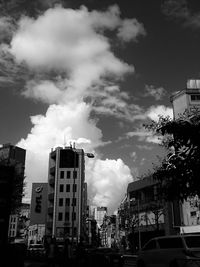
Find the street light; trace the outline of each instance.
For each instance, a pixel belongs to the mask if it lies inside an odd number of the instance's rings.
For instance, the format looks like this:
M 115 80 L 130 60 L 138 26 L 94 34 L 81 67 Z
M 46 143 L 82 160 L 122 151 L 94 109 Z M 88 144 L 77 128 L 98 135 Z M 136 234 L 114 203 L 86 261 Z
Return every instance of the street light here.
M 75 180 L 77 177 L 76 166 L 80 169 L 85 168 L 85 162 L 84 165 L 82 168 L 79 167 L 81 166 L 79 162 L 78 166 L 76 165 L 77 160 L 77 155 L 82 155 L 82 157 L 86 156 L 89 158 L 94 158 L 94 154 L 92 153 L 84 153 L 84 151 L 83 150 L 79 151 L 75 150 L 75 144 L 73 148 L 74 156 L 74 161 L 73 178 L 73 189 L 72 206 L 72 246 L 74 243 L 74 232 L 75 210 Z M 79 207 L 78 205 L 79 210 L 78 214 L 79 216 L 78 229 L 78 233 L 77 238 L 79 242 L 80 235 L 80 231 L 81 213 L 81 209 L 82 201 L 81 203 L 82 197 L 82 178 L 80 174 L 79 176 Z M 79 157 L 78 158 L 79 160 Z

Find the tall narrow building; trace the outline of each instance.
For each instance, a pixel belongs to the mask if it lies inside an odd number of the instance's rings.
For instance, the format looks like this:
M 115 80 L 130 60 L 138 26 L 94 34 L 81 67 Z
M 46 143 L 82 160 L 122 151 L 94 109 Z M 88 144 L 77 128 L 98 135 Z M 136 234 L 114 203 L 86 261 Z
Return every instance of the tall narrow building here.
M 14 146 L 10 144 L 4 144 L 0 149 L 0 212 L 0 244 L 7 241 L 8 234 L 9 216 L 16 213 L 16 209 L 21 205 L 23 189 L 24 176 L 25 162 L 26 151 L 20 147 Z
M 85 222 L 84 214 L 86 214 L 85 207 L 87 206 L 85 202 L 87 198 L 85 194 L 86 193 L 85 176 L 85 154 L 83 149 L 77 149 L 71 146 L 66 148 L 58 147 L 54 150 L 52 150 L 49 156 L 49 163 L 48 186 L 48 200 L 47 223 L 47 235 L 51 235 L 56 237 L 57 239 L 61 239 L 67 236 L 71 238 L 74 242 L 78 242 L 83 235 L 83 231 Z

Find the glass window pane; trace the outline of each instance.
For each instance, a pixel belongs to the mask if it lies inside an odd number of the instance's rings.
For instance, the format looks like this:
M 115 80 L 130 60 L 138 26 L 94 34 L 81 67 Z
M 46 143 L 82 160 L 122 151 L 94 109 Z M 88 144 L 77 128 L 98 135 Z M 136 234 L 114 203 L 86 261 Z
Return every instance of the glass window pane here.
M 178 237 L 176 239 L 176 237 L 174 238 L 168 238 L 158 239 L 158 243 L 160 248 L 164 249 L 171 248 L 183 248 L 183 246 L 182 239 Z

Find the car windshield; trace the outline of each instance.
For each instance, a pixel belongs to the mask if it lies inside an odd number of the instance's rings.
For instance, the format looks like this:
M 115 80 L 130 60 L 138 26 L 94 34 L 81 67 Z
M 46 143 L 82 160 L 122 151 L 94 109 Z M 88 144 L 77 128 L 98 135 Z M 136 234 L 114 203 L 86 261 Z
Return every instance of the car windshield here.
M 187 236 L 183 239 L 185 239 L 186 244 L 188 248 L 200 248 L 200 236 Z

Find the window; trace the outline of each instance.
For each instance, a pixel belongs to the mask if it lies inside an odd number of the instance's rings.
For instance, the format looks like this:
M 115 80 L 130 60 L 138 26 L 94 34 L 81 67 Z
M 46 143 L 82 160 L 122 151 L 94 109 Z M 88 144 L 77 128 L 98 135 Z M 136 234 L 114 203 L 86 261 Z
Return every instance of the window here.
M 59 206 L 63 206 L 63 198 L 59 198 Z
M 72 201 L 72 207 L 73 205 L 76 206 L 76 198 L 73 198 Z
M 70 184 L 67 184 L 66 187 L 66 192 L 70 192 Z
M 60 192 L 63 192 L 64 190 L 64 185 L 62 184 L 60 184 Z
M 63 217 L 63 213 L 59 212 L 58 215 L 58 221 L 62 221 Z
M 69 212 L 65 212 L 65 221 L 69 221 Z
M 174 238 L 168 238 L 158 239 L 158 243 L 160 248 L 162 249 L 175 248 L 183 248 L 183 246 L 182 239 L 180 237 L 176 237 Z
M 156 249 L 156 241 L 154 240 L 152 240 L 148 242 L 146 246 L 145 246 L 143 250 L 149 250 Z
M 200 95 L 198 94 L 194 95 L 191 95 L 191 101 L 200 101 Z
M 73 192 L 77 192 L 77 185 L 75 184 L 73 184 Z
M 70 198 L 66 198 L 65 203 L 66 206 L 70 206 Z
M 72 220 L 74 220 L 75 222 L 76 218 L 76 212 L 75 212 L 73 213 L 72 214 Z
M 73 171 L 73 178 L 76 179 L 77 179 L 77 171 Z
M 60 171 L 60 178 L 63 179 L 64 177 L 64 171 Z
M 67 171 L 67 179 L 70 179 L 71 177 L 71 171 Z

